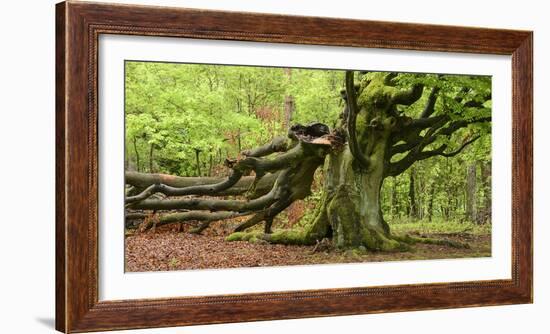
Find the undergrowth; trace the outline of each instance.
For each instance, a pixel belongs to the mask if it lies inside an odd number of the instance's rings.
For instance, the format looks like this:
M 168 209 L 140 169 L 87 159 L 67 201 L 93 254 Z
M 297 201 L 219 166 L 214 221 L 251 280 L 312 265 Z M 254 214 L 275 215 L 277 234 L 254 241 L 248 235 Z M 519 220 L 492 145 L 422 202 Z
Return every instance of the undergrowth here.
M 460 234 L 483 235 L 491 234 L 491 224 L 478 224 L 466 221 L 449 221 L 442 219 L 435 219 L 431 221 L 425 220 L 410 221 L 408 217 L 400 220 L 388 221 L 392 233 L 397 234 L 417 233 L 422 234 Z

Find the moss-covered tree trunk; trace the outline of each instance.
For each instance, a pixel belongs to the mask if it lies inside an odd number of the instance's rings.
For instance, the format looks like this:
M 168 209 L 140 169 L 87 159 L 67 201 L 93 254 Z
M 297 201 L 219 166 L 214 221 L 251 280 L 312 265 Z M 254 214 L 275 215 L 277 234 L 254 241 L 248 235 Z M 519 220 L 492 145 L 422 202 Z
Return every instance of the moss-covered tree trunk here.
M 395 103 L 409 104 L 417 99 L 421 92 L 421 88 L 403 92 L 387 85 L 388 78 L 379 76 L 370 81 L 364 81 L 354 89 L 359 93 L 356 100 L 348 94 L 348 103 L 350 109 L 346 118 L 349 136 L 348 144 L 341 150 L 332 153 L 328 156 L 326 183 L 327 200 L 325 204 L 327 219 L 332 231 L 333 242 L 337 248 L 353 248 L 362 246 L 370 250 L 391 250 L 404 247 L 401 243 L 391 237 L 389 227 L 383 218 L 380 194 L 383 181 L 387 174 L 387 158 L 392 135 L 404 121 L 395 114 Z M 346 87 L 349 92 L 352 87 Z
M 385 250 L 397 247 L 399 243 L 389 240 L 389 227 L 383 218 L 380 202 L 380 192 L 383 180 L 382 163 L 377 166 L 372 166 L 367 170 L 360 170 L 354 163 L 354 158 L 347 146 L 343 151 L 330 155 L 327 165 L 327 173 L 326 186 L 327 198 L 324 204 L 328 223 L 332 232 L 332 237 L 334 245 L 339 248 L 354 248 L 363 246 L 369 249 Z

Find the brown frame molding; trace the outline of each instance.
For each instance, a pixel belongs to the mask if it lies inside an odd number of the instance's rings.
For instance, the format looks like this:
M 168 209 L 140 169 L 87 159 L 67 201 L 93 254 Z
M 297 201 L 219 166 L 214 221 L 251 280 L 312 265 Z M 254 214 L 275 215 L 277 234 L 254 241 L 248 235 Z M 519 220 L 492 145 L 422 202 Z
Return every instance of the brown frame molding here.
M 533 258 L 532 253 L 532 172 L 533 150 L 532 136 L 533 70 L 532 31 L 522 31 L 324 18 L 197 10 L 193 9 L 105 4 L 67 1 L 56 5 L 56 329 L 65 332 L 77 332 L 294 318 L 526 303 L 532 303 Z M 512 151 L 512 280 L 500 280 L 298 291 L 198 297 L 113 301 L 98 301 L 97 288 L 97 78 L 98 38 L 99 34 L 113 34 L 180 37 L 225 40 L 235 40 L 451 52 L 461 52 L 512 55 Z

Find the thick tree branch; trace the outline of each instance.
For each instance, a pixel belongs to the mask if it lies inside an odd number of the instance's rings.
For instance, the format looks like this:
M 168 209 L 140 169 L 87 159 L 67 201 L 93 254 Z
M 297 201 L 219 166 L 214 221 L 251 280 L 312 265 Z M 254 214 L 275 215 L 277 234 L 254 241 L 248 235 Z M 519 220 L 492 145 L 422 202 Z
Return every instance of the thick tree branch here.
M 420 118 L 426 118 L 430 116 L 434 113 L 435 109 L 435 105 L 437 100 L 439 91 L 440 89 L 437 87 L 433 87 L 429 94 L 428 99 L 422 113 L 421 112 Z
M 410 126 L 402 131 L 405 133 L 413 131 L 417 131 L 415 136 L 410 135 L 411 138 L 404 143 L 392 146 L 390 150 L 390 157 L 396 154 L 404 153 L 410 150 L 415 150 L 415 152 L 420 152 L 423 148 L 432 143 L 440 136 L 450 136 L 455 132 L 462 128 L 466 127 L 471 124 L 477 123 L 490 122 L 492 117 L 482 117 L 469 120 L 461 120 L 449 122 L 450 118 L 446 115 L 440 115 L 422 119 L 414 119 Z M 423 137 L 419 135 L 420 131 L 418 131 L 426 128 L 430 128 Z
M 405 143 L 392 146 L 389 151 L 389 159 L 396 154 L 404 153 L 410 150 L 417 149 L 422 146 L 420 149 L 434 141 L 435 137 L 431 138 L 434 132 L 446 124 L 449 116 L 444 115 L 440 116 L 436 116 L 422 119 L 415 119 L 396 136 L 392 139 L 394 142 L 402 139 Z M 425 135 L 421 136 L 420 134 L 425 128 L 429 128 Z
M 241 178 L 243 174 L 241 171 L 236 171 L 234 170 L 228 178 L 220 182 L 215 184 L 190 186 L 181 188 L 173 187 L 163 184 L 153 184 L 139 194 L 134 196 L 130 196 L 126 198 L 126 204 L 129 204 L 144 200 L 148 198 L 155 193 L 159 192 L 169 196 L 201 195 L 213 195 L 217 193 L 228 189 L 237 183 Z
M 262 146 L 250 150 L 242 151 L 243 155 L 250 157 L 261 157 L 269 155 L 276 152 L 280 152 L 287 151 L 289 147 L 288 146 L 288 138 L 281 136 L 279 136 L 274 138 L 271 142 Z
M 424 160 L 434 156 L 438 156 L 451 157 L 459 154 L 462 150 L 475 141 L 481 137 L 477 136 L 465 142 L 456 150 L 451 152 L 445 152 L 448 146 L 444 144 L 440 146 L 436 149 L 428 151 L 414 150 L 409 152 L 405 157 L 398 161 L 394 163 L 390 163 L 386 176 L 395 176 L 399 175 L 405 171 L 417 161 Z
M 475 136 L 474 138 L 463 143 L 461 147 L 454 151 L 446 153 L 445 152 L 439 153 L 435 153 L 441 156 L 448 157 L 452 157 L 458 154 L 466 147 L 480 138 L 480 136 Z M 443 145 L 439 148 L 445 150 L 447 147 L 447 145 Z
M 435 135 L 442 135 L 449 136 L 451 135 L 458 130 L 462 128 L 466 127 L 471 124 L 488 122 L 492 121 L 490 116 L 488 117 L 483 117 L 475 118 L 468 120 L 461 120 L 450 122 L 446 127 L 442 127 L 440 130 L 435 133 Z
M 151 174 L 135 172 L 125 172 L 125 182 L 135 188 L 140 192 L 152 185 L 157 184 L 163 184 L 170 187 L 181 188 L 197 186 L 218 184 L 225 181 L 226 177 L 185 177 L 163 174 Z M 247 192 L 251 188 L 256 176 L 244 176 L 233 186 L 228 189 L 209 195 L 212 196 L 228 196 L 241 195 Z M 275 181 L 278 176 L 278 172 L 266 174 L 257 184 L 253 198 L 257 197 L 265 194 L 270 191 Z
M 449 137 L 458 130 L 466 127 L 471 124 L 477 123 L 490 122 L 492 117 L 481 117 L 465 120 L 452 121 L 447 114 L 417 119 L 411 122 L 407 128 L 403 129 L 404 136 L 410 137 L 405 143 L 392 146 L 389 151 L 389 160 L 394 154 L 409 152 L 407 155 L 397 162 L 388 164 L 387 176 L 396 176 L 402 173 L 410 167 L 415 161 L 423 160 L 436 155 L 440 156 L 451 157 L 461 152 L 464 148 L 479 138 L 477 137 L 464 143 L 458 150 L 451 152 L 445 152 L 447 145 L 442 145 L 434 150 L 423 152 L 424 148 L 436 141 L 438 137 L 443 136 Z M 463 105 L 482 107 L 483 103 L 478 102 L 472 103 L 467 102 Z M 428 129 L 424 136 L 420 136 L 420 132 L 424 129 Z M 463 101 L 461 97 L 457 102 Z
M 246 221 L 237 226 L 234 230 L 234 232 L 239 232 L 256 225 L 264 221 L 266 222 L 265 226 L 264 233 L 271 233 L 271 227 L 274 217 L 287 208 L 293 201 L 287 199 L 283 199 L 273 204 L 273 205 L 268 208 L 257 213 L 252 217 Z
M 400 90 L 393 94 L 392 99 L 392 103 L 395 104 L 406 105 L 410 105 L 417 101 L 422 95 L 424 86 L 421 84 L 417 84 L 409 89 L 405 90 Z
M 227 166 L 235 170 L 245 171 L 252 170 L 259 174 L 263 174 L 267 172 L 273 172 L 290 167 L 299 163 L 301 158 L 304 156 L 304 149 L 302 145 L 296 145 L 291 149 L 277 156 L 273 159 L 269 159 L 252 157 L 247 157 L 243 159 L 235 160 L 227 160 Z
M 449 117 L 446 115 L 438 115 L 440 116 L 435 116 L 424 118 L 413 119 L 411 123 L 407 126 L 407 130 L 409 129 L 413 129 L 420 130 L 428 128 L 438 124 L 444 124 L 444 122 L 448 121 Z
M 191 198 L 185 198 L 158 200 L 148 199 L 132 204 L 132 209 L 157 210 L 172 210 L 176 209 L 181 210 L 197 210 L 220 211 L 227 211 L 244 212 L 264 209 L 276 201 L 273 191 L 256 199 L 250 201 L 242 200 L 223 200 L 213 199 Z
M 391 147 L 390 150 L 390 156 L 392 156 L 399 153 L 404 153 L 414 148 L 421 143 L 424 138 L 423 136 L 417 136 L 413 139 L 410 139 L 410 140 L 402 144 L 398 144 Z
M 293 163 L 297 164 L 304 153 L 303 149 L 299 144 L 295 147 L 271 160 L 253 157 L 249 157 L 236 161 L 227 160 L 226 164 L 233 170 L 231 175 L 226 179 L 218 183 L 211 185 L 190 186 L 181 188 L 168 186 L 163 184 L 155 184 L 150 186 L 138 195 L 132 196 L 126 198 L 126 203 L 130 204 L 145 200 L 155 193 L 162 193 L 168 196 L 203 195 L 213 195 L 221 191 L 227 190 L 239 181 L 243 174 L 251 170 L 255 171 L 257 175 L 263 176 L 267 172 L 272 172 L 290 167 Z M 256 178 L 251 185 L 254 186 L 259 182 L 259 178 Z M 266 152 L 265 147 L 261 152 Z
M 367 169 L 369 165 L 368 159 L 364 155 L 361 151 L 358 144 L 356 132 L 356 120 L 359 110 L 358 110 L 355 92 L 354 77 L 354 71 L 346 71 L 345 82 L 346 80 L 346 89 L 347 97 L 348 113 L 347 126 L 349 143 L 349 147 L 352 154 L 359 163 L 362 168 Z
M 433 87 L 430 93 L 423 111 L 418 119 L 414 119 L 402 127 L 400 133 L 393 138 L 394 143 L 404 140 L 407 142 L 407 146 L 400 146 L 395 149 L 395 153 L 401 153 L 407 150 L 404 148 L 412 146 L 411 141 L 406 139 L 412 138 L 414 141 L 418 142 L 417 138 L 422 130 L 429 128 L 435 129 L 439 129 L 451 120 L 448 113 L 444 113 L 439 115 L 430 117 L 435 111 L 435 106 L 440 90 L 438 87 Z M 491 95 L 488 94 L 483 97 L 483 101 L 478 101 L 472 100 L 463 103 L 464 98 L 463 94 L 468 92 L 470 88 L 462 88 L 459 94 L 453 99 L 458 103 L 462 103 L 463 107 L 470 108 L 481 108 L 485 102 L 491 99 Z M 468 124 L 490 120 L 486 118 L 481 118 L 478 120 L 463 120 L 455 124 L 451 124 L 449 128 L 442 133 L 446 132 L 451 133 L 457 129 L 463 127 Z
M 255 214 L 245 226 L 266 221 L 266 233 L 270 232 L 272 222 L 274 217 L 296 200 L 302 199 L 309 194 L 314 172 L 323 162 L 325 156 L 335 143 L 342 141 L 337 133 L 331 133 L 328 127 L 319 123 L 315 123 L 308 126 L 295 126 L 291 128 L 292 136 L 295 143 L 291 149 L 272 158 L 247 157 L 236 160 L 227 160 L 226 163 L 233 171 L 230 177 L 217 183 L 179 188 L 168 186 L 164 184 L 153 184 L 139 195 L 128 198 L 129 208 L 135 209 L 159 211 L 164 210 L 191 210 L 190 213 L 177 214 L 168 218 L 160 218 L 167 223 L 182 219 L 191 220 L 198 220 L 203 219 L 204 223 L 193 231 L 199 232 L 208 227 L 209 222 L 219 217 L 230 217 Z M 276 181 L 272 183 L 271 191 L 263 196 L 250 200 L 217 199 L 196 197 L 159 199 L 148 198 L 149 194 L 161 192 L 169 196 L 200 195 L 216 195 L 218 191 L 228 190 L 242 178 L 242 174 L 251 170 L 256 171 L 256 176 L 251 185 L 252 191 L 256 183 L 262 182 L 264 172 L 268 171 L 279 170 Z M 219 213 L 220 216 L 203 215 L 205 211 Z M 272 149 L 265 147 L 256 154 L 262 154 Z

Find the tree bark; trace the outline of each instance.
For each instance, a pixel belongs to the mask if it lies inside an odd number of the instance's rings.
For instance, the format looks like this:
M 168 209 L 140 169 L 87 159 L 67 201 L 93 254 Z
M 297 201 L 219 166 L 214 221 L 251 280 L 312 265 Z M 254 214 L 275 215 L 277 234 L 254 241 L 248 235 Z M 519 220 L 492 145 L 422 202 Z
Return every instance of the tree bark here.
M 409 189 L 408 193 L 409 199 L 409 207 L 408 211 L 409 217 L 414 218 L 418 218 L 418 208 L 415 193 L 415 177 L 414 168 L 411 168 L 409 172 Z
M 428 208 L 428 221 L 430 222 L 432 221 L 433 213 L 433 205 L 435 193 L 435 183 L 432 183 L 431 185 L 429 201 Z
M 195 150 L 196 160 L 196 168 L 197 176 L 200 177 L 202 175 L 200 165 L 200 155 L 199 157 L 201 150 L 199 149 L 193 149 Z
M 164 184 L 168 186 L 182 188 L 193 186 L 208 185 L 218 184 L 224 180 L 224 177 L 183 177 L 164 174 L 152 174 L 133 172 L 125 172 L 125 182 L 141 190 L 155 184 Z M 244 176 L 232 187 L 215 194 L 217 196 L 227 196 L 244 195 L 254 184 L 255 176 Z M 253 193 L 249 194 L 252 199 L 266 194 L 270 191 L 278 176 L 278 172 L 275 173 L 268 173 L 262 177 L 260 181 L 256 185 Z
M 390 195 L 390 216 L 392 219 L 395 218 L 397 210 L 397 197 L 396 180 L 394 179 L 393 178 L 392 183 Z
M 285 114 L 285 124 L 287 129 L 290 128 L 291 123 L 293 118 L 294 110 L 294 100 L 293 96 L 287 95 L 289 96 L 285 96 L 284 106 Z
M 153 167 L 154 165 L 153 160 L 154 144 L 150 144 L 149 159 L 149 173 L 154 173 L 154 169 Z
M 213 157 L 211 153 L 209 156 L 209 161 L 208 176 L 210 177 L 212 176 L 213 162 Z
M 476 182 L 476 163 L 474 162 L 467 167 L 467 178 L 466 201 L 466 215 L 467 219 L 473 222 L 477 222 L 476 195 L 476 191 L 477 187 Z
M 139 172 L 140 172 L 140 160 L 139 151 L 137 145 L 137 139 L 135 136 L 133 139 L 133 145 L 136 157 L 136 171 Z
M 483 188 L 483 208 L 481 214 L 480 212 L 481 217 L 477 217 L 480 223 L 485 223 L 491 220 L 492 209 L 491 190 L 491 162 L 486 162 L 481 164 L 481 169 Z

